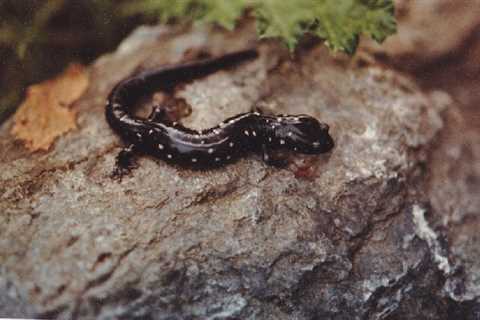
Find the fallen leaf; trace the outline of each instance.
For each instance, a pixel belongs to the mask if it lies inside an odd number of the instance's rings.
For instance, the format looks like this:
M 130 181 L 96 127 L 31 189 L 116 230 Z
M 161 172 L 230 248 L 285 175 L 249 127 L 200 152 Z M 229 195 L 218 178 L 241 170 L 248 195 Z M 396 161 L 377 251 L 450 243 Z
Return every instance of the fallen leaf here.
M 69 108 L 84 92 L 88 86 L 88 74 L 84 66 L 77 64 L 72 64 L 60 75 L 55 78 L 29 87 L 24 101 L 18 109 L 14 117 L 14 125 L 11 132 L 16 138 L 22 140 L 27 148 L 33 152 L 39 150 L 48 150 L 55 140 L 58 137 L 72 129 L 76 129 L 75 112 Z

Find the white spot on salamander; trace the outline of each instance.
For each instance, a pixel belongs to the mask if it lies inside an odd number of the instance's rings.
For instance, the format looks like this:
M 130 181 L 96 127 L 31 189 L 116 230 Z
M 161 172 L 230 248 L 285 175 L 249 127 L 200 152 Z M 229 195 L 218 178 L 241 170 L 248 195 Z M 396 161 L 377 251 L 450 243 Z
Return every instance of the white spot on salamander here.
M 245 130 L 244 133 L 246 136 L 249 136 L 249 131 L 247 130 Z
M 316 141 L 317 142 L 313 142 L 313 146 L 315 147 L 319 147 L 320 146 L 320 142 Z
M 291 132 L 292 131 L 288 132 L 288 136 L 290 137 L 294 134 Z
M 209 154 L 211 154 L 215 151 L 214 150 L 213 148 L 209 148 L 208 151 Z
M 255 136 L 256 136 L 256 131 L 252 131 L 252 135 Z
M 201 144 L 205 144 L 205 140 L 201 140 Z
M 150 135 L 152 135 L 154 131 L 152 130 L 154 129 L 150 129 L 149 132 Z
M 140 139 L 142 139 L 142 135 L 140 133 L 136 133 L 136 136 Z
M 159 143 L 158 147 L 161 151 L 162 150 L 164 149 L 164 145 L 160 144 Z
M 216 162 L 220 162 L 218 161 L 222 160 L 218 157 L 216 157 L 215 160 Z
M 285 140 L 281 139 L 280 142 L 281 145 L 284 145 L 285 144 Z
M 193 158 L 190 160 L 194 163 L 198 162 L 197 161 L 197 158 Z
M 234 146 L 234 142 L 230 142 L 229 145 L 229 147 L 233 147 Z
M 227 156 L 226 159 L 229 160 L 231 159 L 231 156 Z
M 272 142 L 272 138 L 270 137 L 268 137 L 268 141 L 271 142 Z
M 170 159 L 172 159 L 172 155 L 171 154 L 167 154 L 167 158 Z

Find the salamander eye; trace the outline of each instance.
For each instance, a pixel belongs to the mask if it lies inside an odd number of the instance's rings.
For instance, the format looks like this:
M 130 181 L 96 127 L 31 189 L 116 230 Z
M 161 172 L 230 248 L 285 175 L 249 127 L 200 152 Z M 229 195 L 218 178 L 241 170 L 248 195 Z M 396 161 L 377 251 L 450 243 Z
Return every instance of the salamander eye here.
M 325 123 L 319 123 L 320 127 L 320 130 L 323 131 L 324 131 L 328 132 L 329 130 L 329 126 Z

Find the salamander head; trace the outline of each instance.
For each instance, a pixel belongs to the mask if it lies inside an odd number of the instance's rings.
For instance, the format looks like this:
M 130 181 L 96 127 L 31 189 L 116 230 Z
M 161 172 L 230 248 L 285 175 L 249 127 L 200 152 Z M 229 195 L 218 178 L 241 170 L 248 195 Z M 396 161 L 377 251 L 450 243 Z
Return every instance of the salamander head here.
M 308 115 L 295 115 L 293 116 L 281 116 L 277 117 L 277 121 L 282 125 L 277 126 L 275 130 L 275 137 L 280 140 L 281 147 L 300 153 L 311 154 L 318 154 L 328 152 L 335 146 L 332 138 L 329 134 L 329 126 Z

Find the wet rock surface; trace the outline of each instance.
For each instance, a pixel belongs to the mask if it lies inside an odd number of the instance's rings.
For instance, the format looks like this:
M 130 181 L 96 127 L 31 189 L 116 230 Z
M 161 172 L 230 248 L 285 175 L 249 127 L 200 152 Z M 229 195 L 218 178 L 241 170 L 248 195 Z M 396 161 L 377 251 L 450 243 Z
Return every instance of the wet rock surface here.
M 412 80 L 389 69 L 372 64 L 361 67 L 342 57 L 333 58 L 321 45 L 301 52 L 295 60 L 274 44 L 261 43 L 259 59 L 194 82 L 178 89 L 174 95 L 193 108 L 183 122 L 194 128 L 207 127 L 257 104 L 276 113 L 308 113 L 330 124 L 336 147 L 331 154 L 314 157 L 292 156 L 288 167 L 281 169 L 268 167 L 254 154 L 222 169 L 202 172 L 173 167 L 147 156 L 139 159 L 140 167 L 120 182 L 109 179 L 121 143 L 106 124 L 103 114 L 106 95 L 116 82 L 138 69 L 180 61 L 206 50 L 215 55 L 253 45 L 255 31 L 247 24 L 233 35 L 204 29 L 181 31 L 158 27 L 140 28 L 112 54 L 99 59 L 91 68 L 89 91 L 73 106 L 78 112 L 79 129 L 60 138 L 49 152 L 30 154 L 9 135 L 10 121 L 0 127 L 0 224 L 0 290 L 0 317 L 12 312 L 26 316 L 71 318 L 232 319 L 421 319 L 478 318 L 478 255 L 473 255 L 478 238 L 455 236 L 477 228 L 467 221 L 477 221 L 478 207 L 473 202 L 475 188 L 470 184 L 479 167 L 468 158 L 478 156 L 462 149 L 455 153 L 458 139 L 450 133 L 463 124 L 456 105 L 447 94 L 438 91 L 424 92 Z M 466 187 L 453 201 L 449 188 Z M 452 220 L 458 233 L 446 232 Z M 18 308 L 12 310 L 10 301 L 18 301 Z

